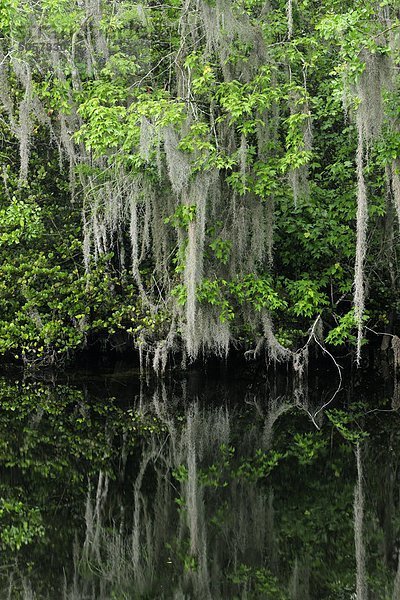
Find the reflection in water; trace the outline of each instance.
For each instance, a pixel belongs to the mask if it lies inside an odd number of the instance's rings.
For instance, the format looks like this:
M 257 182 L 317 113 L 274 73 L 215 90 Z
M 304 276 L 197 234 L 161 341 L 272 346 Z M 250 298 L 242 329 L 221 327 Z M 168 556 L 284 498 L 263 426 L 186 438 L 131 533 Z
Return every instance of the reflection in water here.
M 398 566 L 396 575 L 395 580 L 393 593 L 392 600 L 397 600 L 400 596 L 400 557 L 399 555 L 398 562 Z
M 361 405 L 332 410 L 319 432 L 309 418 L 311 404 L 303 388 L 294 405 L 285 394 L 266 395 L 265 387 L 243 391 L 241 404 L 229 399 L 242 393 L 233 386 L 213 387 L 194 398 L 184 385 L 142 390 L 129 405 L 107 393 L 99 398 L 99 389 L 37 384 L 24 385 L 3 382 L 0 415 L 1 448 L 0 515 L 2 557 L 0 564 L 0 598 L 98 600 L 141 598 L 203 599 L 268 598 L 279 600 L 364 600 L 400 598 L 399 527 L 399 486 L 396 454 L 400 445 L 397 413 L 371 414 L 371 423 L 363 415 L 369 411 Z M 384 488 L 385 502 L 378 500 Z M 385 468 L 377 468 L 377 459 Z
M 227 408 L 201 409 L 197 403 L 191 404 L 177 423 L 169 410 L 166 402 L 159 401 L 157 395 L 153 400 L 152 409 L 163 431 L 163 441 L 154 436 L 142 448 L 140 465 L 133 482 L 132 525 L 129 535 L 124 531 L 122 518 L 110 528 L 106 518 L 107 479 L 100 473 L 96 494 L 89 492 L 86 510 L 86 532 L 82 557 L 106 581 L 116 582 L 125 593 L 134 593 L 139 597 L 147 597 L 160 587 L 168 597 L 186 597 L 207 598 L 230 597 L 229 590 L 232 586 L 220 578 L 229 564 L 233 569 L 245 560 L 262 565 L 268 552 L 273 559 L 273 499 L 272 492 L 261 494 L 256 481 L 246 479 L 228 482 L 230 465 L 231 419 Z M 254 443 L 254 430 L 244 433 L 238 449 L 241 455 L 246 456 Z M 183 577 L 174 581 L 175 561 L 181 561 L 184 565 Z M 107 597 L 107 588 L 102 591 L 93 589 L 93 597 Z
M 357 442 L 356 451 L 357 480 L 355 488 L 354 501 L 354 531 L 355 543 L 356 565 L 356 596 L 357 600 L 367 600 L 366 558 L 366 554 L 364 538 L 364 502 L 363 479 L 363 474 L 361 454 L 360 444 Z

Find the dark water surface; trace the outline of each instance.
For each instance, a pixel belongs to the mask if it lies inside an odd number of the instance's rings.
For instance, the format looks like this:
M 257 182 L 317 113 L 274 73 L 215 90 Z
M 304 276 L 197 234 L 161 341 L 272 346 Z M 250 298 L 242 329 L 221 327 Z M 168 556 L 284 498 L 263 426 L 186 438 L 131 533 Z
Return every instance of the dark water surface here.
M 117 600 L 140 598 L 207 599 L 264 598 L 276 600 L 400 600 L 400 573 L 398 557 L 400 548 L 400 420 L 395 401 L 381 389 L 368 392 L 368 386 L 346 387 L 328 411 L 316 412 L 331 397 L 330 380 L 325 391 L 316 383 L 311 392 L 299 384 L 240 381 L 227 371 L 224 376 L 207 377 L 199 372 L 184 378 L 147 383 L 136 374 L 73 377 L 55 382 L 21 381 L 9 377 L 0 379 L 0 599 Z

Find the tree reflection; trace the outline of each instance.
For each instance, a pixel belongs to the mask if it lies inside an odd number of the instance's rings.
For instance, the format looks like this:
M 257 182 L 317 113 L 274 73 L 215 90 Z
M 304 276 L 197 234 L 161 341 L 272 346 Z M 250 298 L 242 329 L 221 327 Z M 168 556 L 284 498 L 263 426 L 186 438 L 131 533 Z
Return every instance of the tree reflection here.
M 359 403 L 344 410 L 334 409 L 318 431 L 308 416 L 313 402 L 307 395 L 305 408 L 298 396 L 267 393 L 264 385 L 244 391 L 242 404 L 229 401 L 234 389 L 218 390 L 218 401 L 210 401 L 216 390 L 205 390 L 197 397 L 183 385 L 156 384 L 154 388 L 143 386 L 128 407 L 107 394 L 95 398 L 90 388 L 2 382 L 0 415 L 1 445 L 1 494 L 7 506 L 0 513 L 2 555 L 0 575 L 1 597 L 30 599 L 101 600 L 133 598 L 268 598 L 280 600 L 398 599 L 400 588 L 398 552 L 399 516 L 399 486 L 396 453 L 400 448 L 397 413 L 372 413 Z M 35 523 L 35 513 L 43 524 L 43 536 Z M 14 542 L 4 534 L 13 530 Z

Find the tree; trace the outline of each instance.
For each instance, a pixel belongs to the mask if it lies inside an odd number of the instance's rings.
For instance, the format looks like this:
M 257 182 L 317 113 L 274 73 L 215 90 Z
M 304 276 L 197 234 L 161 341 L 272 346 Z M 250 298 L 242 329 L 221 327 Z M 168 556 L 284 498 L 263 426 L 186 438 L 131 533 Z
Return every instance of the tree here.
M 265 346 L 270 359 L 292 359 L 312 324 L 323 323 L 326 332 L 310 329 L 331 344 L 353 343 L 357 327 L 357 361 L 361 355 L 365 321 L 384 324 L 396 308 L 397 284 L 396 250 L 392 206 L 399 213 L 399 202 L 396 81 L 398 16 L 396 1 L 363 3 L 333 0 L 266 3 L 258 0 L 172 0 L 168 3 L 43 0 L 38 3 L 9 0 L 0 12 L 0 26 L 3 32 L 1 63 L 3 131 L 9 141 L 5 151 L 12 175 L 2 201 L 6 214 L 17 201 L 24 202 L 37 172 L 46 173 L 37 185 L 39 192 L 51 189 L 50 211 L 59 202 L 67 214 L 67 193 L 76 214 L 74 240 L 82 244 L 85 272 L 80 271 L 79 316 L 67 327 L 74 339 L 62 339 L 56 350 L 80 347 L 95 329 L 127 331 L 142 350 L 151 354 L 155 368 L 164 368 L 168 354 L 182 348 L 190 360 L 202 354 L 226 355 L 233 343 L 258 353 Z M 88 292 L 105 276 L 108 313 L 96 320 Z M 28 317 L 40 331 L 44 320 L 38 305 Z M 18 306 L 5 309 L 4 324 L 14 319 Z M 21 341 L 9 340 L 6 349 L 21 352 Z M 45 181 L 48 173 L 57 173 L 57 183 Z M 4 249 L 4 263 L 9 269 L 10 249 Z M 111 305 L 122 306 L 122 315 L 116 316 Z M 67 221 L 63 215 L 59 226 L 64 232 Z M 383 274 L 375 274 L 377 263 Z M 367 287 L 370 301 L 366 309 Z

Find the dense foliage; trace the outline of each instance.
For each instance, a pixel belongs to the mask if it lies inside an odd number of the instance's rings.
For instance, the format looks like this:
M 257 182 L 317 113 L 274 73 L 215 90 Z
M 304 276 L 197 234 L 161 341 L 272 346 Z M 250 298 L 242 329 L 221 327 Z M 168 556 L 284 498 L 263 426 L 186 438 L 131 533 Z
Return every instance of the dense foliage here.
M 167 3 L 89 0 L 4 0 L 0 7 L 0 114 L 2 185 L 0 192 L 0 353 L 34 366 L 64 359 L 97 340 L 135 346 L 159 368 L 165 367 L 168 355 L 177 351 L 192 360 L 200 354 L 226 355 L 232 345 L 259 354 L 264 348 L 271 359 L 300 358 L 297 350 L 309 338 L 331 346 L 351 345 L 359 358 L 367 321 L 370 328 L 395 333 L 398 303 L 397 212 L 400 216 L 398 63 L 399 59 L 399 8 L 397 0 L 359 2 L 355 0 L 171 0 Z

